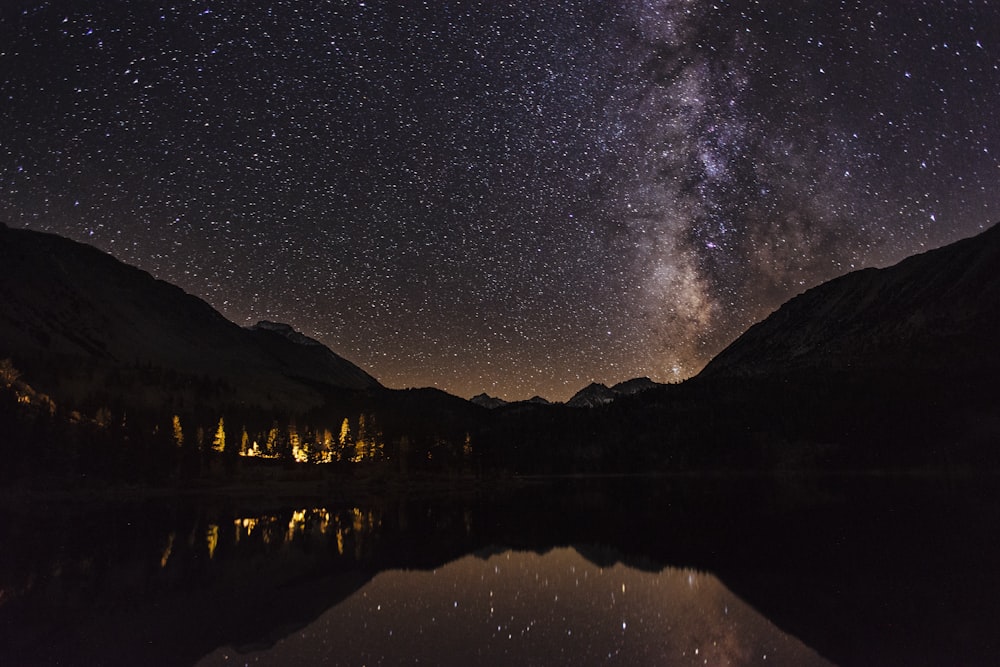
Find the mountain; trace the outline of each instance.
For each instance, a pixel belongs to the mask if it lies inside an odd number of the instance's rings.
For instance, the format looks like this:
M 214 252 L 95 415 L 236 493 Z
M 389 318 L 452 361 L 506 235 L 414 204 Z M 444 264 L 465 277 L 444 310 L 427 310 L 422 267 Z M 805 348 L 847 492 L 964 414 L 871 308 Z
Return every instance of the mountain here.
M 505 406 L 509 403 L 502 399 L 488 395 L 484 392 L 471 398 L 470 401 L 474 404 L 489 409 L 493 409 Z
M 321 343 L 294 330 L 290 325 L 265 321 L 261 321 L 249 330 L 263 349 L 279 362 L 290 376 L 349 389 L 372 389 L 380 386 L 377 380 L 357 366 L 337 355 Z
M 592 383 L 578 392 L 565 403 L 571 407 L 594 407 L 610 403 L 622 396 L 630 396 L 662 386 L 646 377 L 641 377 L 622 382 L 610 387 L 600 383 Z
M 524 403 L 539 405 L 551 405 L 552 403 L 547 399 L 541 396 L 536 395 L 524 401 L 519 402 Z
M 663 386 L 662 384 L 653 381 L 647 377 L 640 377 L 621 382 L 612 386 L 611 389 L 617 396 L 629 396 L 633 395 Z
M 321 404 L 326 389 L 368 390 L 381 387 L 374 378 L 317 342 L 283 325 L 264 323 L 247 330 L 227 320 L 204 301 L 92 247 L 54 235 L 2 226 L 0 230 L 0 358 L 10 357 L 35 388 L 65 401 L 106 400 L 136 407 L 153 407 L 178 403 L 222 403 L 298 410 Z
M 613 401 L 617 396 L 610 388 L 601 383 L 594 382 L 579 391 L 566 402 L 566 405 L 572 407 L 594 407 L 607 404 Z
M 1000 371 L 997 343 L 1000 338 L 1000 224 L 975 236 L 907 259 L 885 269 L 870 268 L 853 272 L 811 289 L 790 300 L 762 322 L 756 324 L 707 364 L 698 378 L 771 376 L 786 373 L 810 373 L 822 371 L 872 371 L 941 372 L 951 375 Z

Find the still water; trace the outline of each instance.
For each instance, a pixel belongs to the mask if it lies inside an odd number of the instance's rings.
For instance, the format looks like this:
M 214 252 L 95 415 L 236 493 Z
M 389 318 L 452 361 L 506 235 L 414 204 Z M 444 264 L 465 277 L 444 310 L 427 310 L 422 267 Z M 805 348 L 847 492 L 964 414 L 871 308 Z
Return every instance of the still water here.
M 258 665 L 362 665 L 366 664 L 529 665 L 594 664 L 625 665 L 818 665 L 829 664 L 796 639 L 784 633 L 732 593 L 715 576 L 689 569 L 668 568 L 658 571 L 645 571 L 620 564 L 605 568 L 595 564 L 573 548 L 563 547 L 542 554 L 509 550 L 499 554 L 466 556 L 431 571 L 390 570 L 379 574 L 349 598 L 323 613 L 317 620 L 262 652 L 243 655 L 229 648 L 217 650 L 197 664 L 205 666 L 247 663 Z
M 507 488 L 458 493 L 434 490 L 382 492 L 355 499 L 165 499 L 97 506 L 37 505 L 5 509 L 0 516 L 0 664 L 154 664 L 494 665 L 996 664 L 1000 651 L 999 492 L 990 479 L 796 478 L 717 478 L 664 478 L 531 480 Z

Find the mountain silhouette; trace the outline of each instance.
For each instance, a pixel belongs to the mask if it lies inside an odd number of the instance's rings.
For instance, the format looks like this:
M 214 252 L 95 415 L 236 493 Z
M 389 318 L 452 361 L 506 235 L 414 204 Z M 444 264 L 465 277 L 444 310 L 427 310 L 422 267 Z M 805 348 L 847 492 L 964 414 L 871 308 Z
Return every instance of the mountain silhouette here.
M 155 407 L 190 393 L 191 385 L 212 386 L 211 393 L 230 403 L 297 410 L 321 404 L 324 389 L 369 390 L 382 386 L 373 377 L 319 343 L 283 325 L 262 323 L 248 330 L 229 321 L 206 302 L 90 246 L 51 234 L 5 227 L 0 227 L 0 359 L 9 357 L 37 389 L 66 400 L 78 401 L 98 391 L 109 393 L 121 388 L 116 400 L 124 405 Z
M 321 343 L 294 330 L 290 325 L 265 321 L 261 321 L 249 329 L 259 344 L 274 358 L 278 360 L 289 375 L 299 378 L 343 388 L 354 389 L 371 389 L 380 386 L 377 380 L 357 366 L 334 353 Z
M 977 235 L 906 259 L 888 268 L 859 270 L 817 286 L 788 301 L 767 318 L 749 329 L 705 366 L 699 378 L 763 376 L 792 372 L 871 370 L 941 371 L 951 374 L 1000 370 L 996 341 L 1000 339 L 1000 224 Z
M 676 438 L 701 445 L 684 453 L 699 464 L 783 468 L 912 468 L 995 467 L 1000 464 L 995 445 L 1000 429 L 996 408 L 1000 395 L 996 380 L 1000 365 L 1000 226 L 994 226 L 978 235 L 911 257 L 885 269 L 863 269 L 819 285 L 788 301 L 765 320 L 750 328 L 708 364 L 698 376 L 665 393 L 654 393 L 636 434 L 647 439 L 658 423 L 671 425 Z
M 602 383 L 592 382 L 572 396 L 566 403 L 567 406 L 589 408 L 607 404 L 612 402 L 617 396 L 610 388 Z
M 565 403 L 571 407 L 594 407 L 610 403 L 622 396 L 633 396 L 639 393 L 662 386 L 646 377 L 641 377 L 621 382 L 610 387 L 600 383 L 594 382 L 580 390 Z
M 767 318 L 749 329 L 705 366 L 700 377 L 765 375 L 793 370 L 849 369 L 853 368 L 964 371 L 1000 368 L 1000 355 L 996 354 L 997 335 L 1000 331 L 1000 224 L 978 235 L 906 259 L 889 268 L 859 270 L 814 287 L 788 302 Z
M 471 398 L 470 401 L 474 404 L 489 409 L 494 409 L 508 405 L 508 401 L 488 395 L 487 393 L 483 392 Z
M 264 321 L 250 328 L 238 327 L 201 300 L 93 248 L 49 234 L 2 227 L 0 239 L 0 360 L 8 358 L 33 390 L 90 414 L 107 405 L 117 414 L 144 408 L 156 425 L 179 413 L 188 424 L 197 419 L 206 432 L 225 413 L 262 432 L 297 415 L 311 428 L 339 429 L 345 417 L 369 414 L 401 460 L 525 472 L 592 472 L 682 469 L 931 467 L 1000 464 L 992 446 L 1000 429 L 997 415 L 1000 318 L 1000 227 L 885 268 L 856 271 L 802 293 L 737 339 L 690 381 L 663 386 L 642 377 L 609 387 L 593 383 L 564 405 L 538 398 L 502 405 L 484 395 L 468 402 L 435 390 L 387 390 L 363 370 L 288 325 Z

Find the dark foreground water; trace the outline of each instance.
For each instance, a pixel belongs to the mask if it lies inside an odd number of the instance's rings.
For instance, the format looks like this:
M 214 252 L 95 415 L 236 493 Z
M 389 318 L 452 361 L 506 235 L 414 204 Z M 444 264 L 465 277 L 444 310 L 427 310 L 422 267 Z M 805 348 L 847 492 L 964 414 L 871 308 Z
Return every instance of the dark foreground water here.
M 90 508 L 42 505 L 5 512 L 0 521 L 0 665 L 63 664 L 140 665 L 229 664 L 642 665 L 840 664 L 883 665 L 998 664 L 1000 653 L 1000 497 L 995 478 L 884 478 L 880 477 L 666 478 L 531 480 L 515 488 L 474 492 L 395 492 L 354 502 L 177 499 Z

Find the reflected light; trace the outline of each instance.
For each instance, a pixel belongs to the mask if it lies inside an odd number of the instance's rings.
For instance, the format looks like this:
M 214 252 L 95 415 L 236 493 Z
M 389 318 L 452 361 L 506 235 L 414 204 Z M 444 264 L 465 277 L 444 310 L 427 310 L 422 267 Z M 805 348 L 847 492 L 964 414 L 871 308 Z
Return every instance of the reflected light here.
M 209 524 L 208 528 L 206 531 L 206 541 L 209 553 L 209 557 L 210 559 L 214 558 L 214 554 L 218 544 L 219 536 L 219 528 L 217 524 Z
M 308 534 L 325 535 L 335 528 L 337 532 L 338 552 L 343 553 L 343 539 L 339 516 L 324 508 L 303 508 L 291 511 L 287 523 L 275 515 L 241 517 L 234 519 L 234 544 L 238 545 L 256 534 L 260 535 L 260 539 L 265 545 L 290 543 Z M 349 513 L 352 524 L 357 523 L 356 516 L 361 511 L 353 508 Z M 365 524 L 364 516 L 362 515 L 361 525 Z M 381 525 L 369 523 L 369 530 L 371 525 Z
M 172 553 L 173 546 L 176 534 L 174 531 L 171 531 L 168 537 L 167 544 L 162 554 L 160 562 L 160 567 L 163 568 L 165 567 Z

